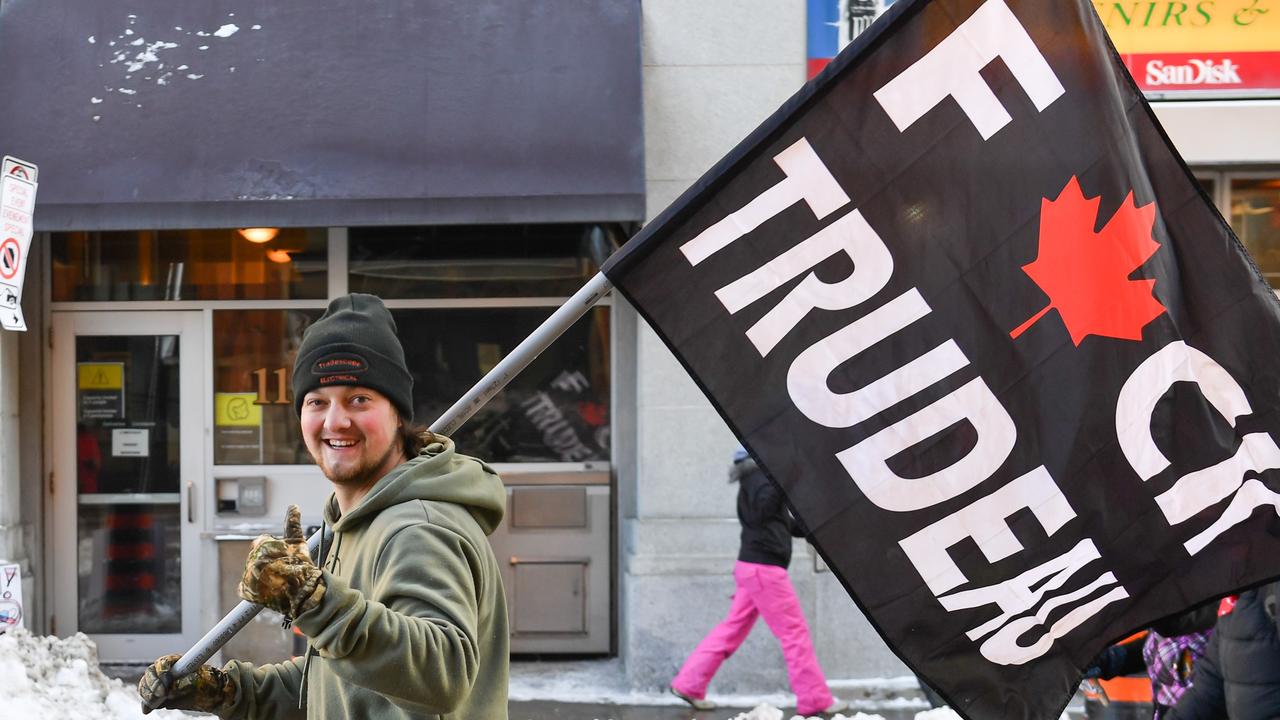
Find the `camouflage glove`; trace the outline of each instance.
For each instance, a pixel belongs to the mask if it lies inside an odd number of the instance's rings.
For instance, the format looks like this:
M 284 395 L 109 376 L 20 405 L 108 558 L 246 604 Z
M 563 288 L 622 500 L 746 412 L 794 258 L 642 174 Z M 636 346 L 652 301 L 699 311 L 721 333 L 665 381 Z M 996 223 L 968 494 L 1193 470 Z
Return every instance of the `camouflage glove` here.
M 269 535 L 260 535 L 252 544 L 238 591 L 240 597 L 279 612 L 290 622 L 300 614 L 317 606 L 324 595 L 325 589 L 321 571 L 312 561 L 301 528 L 299 507 L 290 504 L 287 513 L 284 538 L 279 538 Z
M 181 656 L 176 653 L 159 658 L 147 670 L 137 686 L 142 702 L 142 713 L 148 714 L 155 709 L 164 708 L 212 713 L 218 713 L 229 710 L 234 704 L 238 688 L 231 676 L 221 670 L 208 665 L 202 666 L 191 674 L 174 679 L 171 670 Z

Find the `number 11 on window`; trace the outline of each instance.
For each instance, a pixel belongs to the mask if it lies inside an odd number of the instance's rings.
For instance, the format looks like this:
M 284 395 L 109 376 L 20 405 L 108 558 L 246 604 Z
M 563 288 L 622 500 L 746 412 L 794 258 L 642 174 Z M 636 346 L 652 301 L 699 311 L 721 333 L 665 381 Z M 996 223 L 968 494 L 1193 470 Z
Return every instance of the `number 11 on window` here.
M 266 367 L 255 370 L 250 374 L 256 378 L 257 394 L 255 404 L 261 405 L 272 404 L 289 404 L 286 394 L 287 384 L 286 380 L 287 368 L 281 367 L 269 372 L 276 377 L 276 391 L 275 399 L 268 399 L 269 382 L 268 377 L 269 371 Z

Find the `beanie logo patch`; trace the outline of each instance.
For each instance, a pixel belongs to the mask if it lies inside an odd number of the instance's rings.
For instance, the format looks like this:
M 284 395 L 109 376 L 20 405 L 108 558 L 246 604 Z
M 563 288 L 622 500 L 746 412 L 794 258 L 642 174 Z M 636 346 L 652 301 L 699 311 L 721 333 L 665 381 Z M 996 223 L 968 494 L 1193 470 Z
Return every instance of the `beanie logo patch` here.
M 330 376 L 340 374 L 346 375 L 363 373 L 369 369 L 368 362 L 362 357 L 353 353 L 335 353 L 318 359 L 314 364 L 312 370 L 313 374 L 320 377 L 321 382 L 335 382 L 335 380 L 326 380 L 325 376 Z
M 346 374 L 331 374 L 329 375 L 319 376 L 318 380 L 322 386 L 336 384 L 350 384 L 357 383 L 359 379 L 358 376 Z

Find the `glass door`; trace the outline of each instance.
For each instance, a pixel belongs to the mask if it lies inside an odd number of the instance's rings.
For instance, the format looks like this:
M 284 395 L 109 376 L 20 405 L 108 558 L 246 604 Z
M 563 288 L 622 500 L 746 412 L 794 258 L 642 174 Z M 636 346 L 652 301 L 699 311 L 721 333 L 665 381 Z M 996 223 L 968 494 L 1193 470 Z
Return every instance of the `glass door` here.
M 196 499 L 202 497 L 204 454 L 202 390 L 204 386 L 202 313 L 196 312 L 82 312 L 53 314 L 52 419 L 53 478 L 51 484 L 54 624 L 58 636 L 80 631 L 94 638 L 103 661 L 150 661 L 161 654 L 184 651 L 200 638 L 199 579 L 194 572 L 199 545 Z
M 1273 288 L 1280 288 L 1280 172 L 1273 171 L 1268 173 L 1231 173 L 1227 175 L 1230 195 L 1229 219 L 1235 232 L 1257 263 L 1264 276 Z

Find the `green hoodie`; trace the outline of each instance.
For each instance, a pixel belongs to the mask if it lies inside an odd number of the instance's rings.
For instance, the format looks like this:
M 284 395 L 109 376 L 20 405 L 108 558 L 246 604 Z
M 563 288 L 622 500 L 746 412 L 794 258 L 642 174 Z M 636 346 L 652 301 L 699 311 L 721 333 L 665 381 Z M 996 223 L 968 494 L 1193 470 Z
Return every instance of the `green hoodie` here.
M 327 552 L 323 576 L 327 589 L 319 606 L 296 617 L 295 623 L 319 655 L 261 667 L 236 660 L 225 668 L 239 681 L 240 693 L 227 718 L 447 718 L 487 720 L 506 719 L 509 660 L 508 617 L 498 564 L 486 538 L 503 519 L 506 492 L 497 474 L 477 459 L 456 454 L 452 440 L 442 439 L 380 479 L 358 505 L 341 517 L 332 495 L 325 507 L 325 522 L 332 525 L 334 538 Z M 306 692 L 305 710 L 299 710 L 300 693 Z

